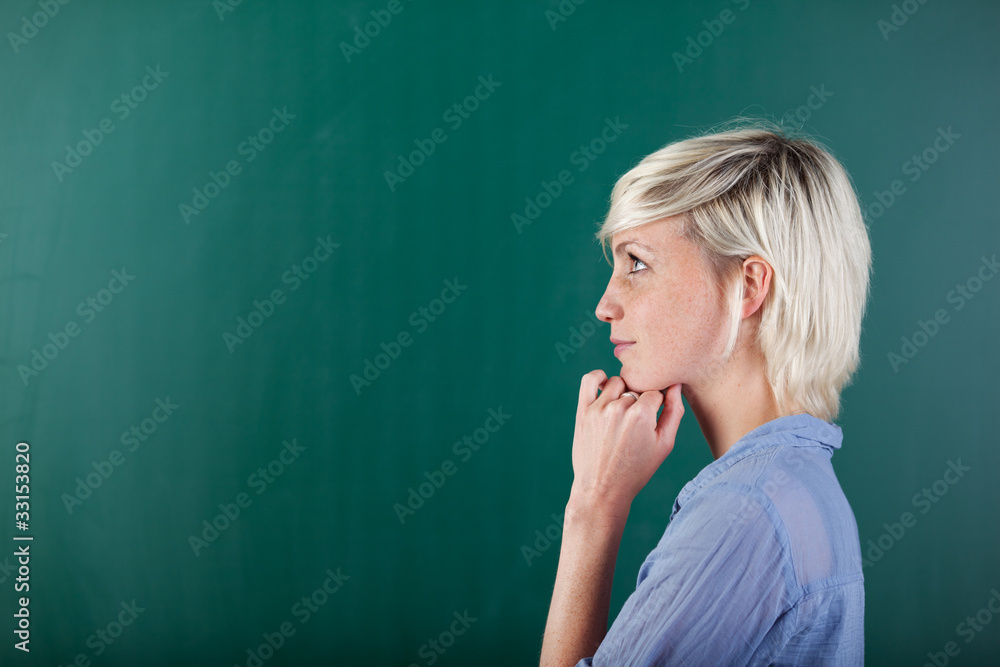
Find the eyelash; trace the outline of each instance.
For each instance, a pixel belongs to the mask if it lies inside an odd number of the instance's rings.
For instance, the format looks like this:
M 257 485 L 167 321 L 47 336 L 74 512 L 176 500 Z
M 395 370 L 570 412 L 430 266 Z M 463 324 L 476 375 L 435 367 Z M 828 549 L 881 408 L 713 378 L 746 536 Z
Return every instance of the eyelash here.
M 645 262 L 638 258 L 634 255 L 628 252 L 628 256 L 633 262 L 633 267 L 635 262 L 638 262 L 642 264 L 644 268 L 646 267 Z M 634 269 L 628 272 L 628 276 L 639 271 L 643 269 Z

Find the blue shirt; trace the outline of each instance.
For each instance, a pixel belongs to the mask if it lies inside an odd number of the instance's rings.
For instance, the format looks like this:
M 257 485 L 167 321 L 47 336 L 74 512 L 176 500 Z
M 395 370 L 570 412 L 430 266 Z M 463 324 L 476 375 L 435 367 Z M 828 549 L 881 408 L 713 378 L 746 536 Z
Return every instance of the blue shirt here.
M 636 586 L 594 656 L 580 661 L 576 667 L 640 665 L 863 665 L 864 653 L 864 587 L 861 552 L 855 518 L 829 460 L 842 441 L 841 428 L 806 413 L 777 418 L 751 431 L 683 487 L 674 504 L 669 523 L 658 544 L 641 565 Z

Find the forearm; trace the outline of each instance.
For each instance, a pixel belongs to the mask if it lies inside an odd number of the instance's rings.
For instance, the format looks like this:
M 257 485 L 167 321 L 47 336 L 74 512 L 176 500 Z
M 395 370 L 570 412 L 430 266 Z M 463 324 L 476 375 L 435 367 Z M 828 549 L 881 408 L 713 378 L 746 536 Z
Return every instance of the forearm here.
M 575 665 L 580 659 L 594 655 L 606 633 L 616 558 L 627 517 L 628 510 L 609 515 L 590 510 L 593 505 L 571 497 L 566 509 L 558 568 L 544 636 L 541 657 L 541 667 L 559 667 Z

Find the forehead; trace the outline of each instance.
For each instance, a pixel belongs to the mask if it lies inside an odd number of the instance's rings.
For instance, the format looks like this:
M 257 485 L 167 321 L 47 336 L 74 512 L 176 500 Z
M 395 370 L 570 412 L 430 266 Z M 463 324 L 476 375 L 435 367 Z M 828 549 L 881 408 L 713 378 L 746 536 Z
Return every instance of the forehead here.
M 619 232 L 613 236 L 612 241 L 613 256 L 618 257 L 624 257 L 628 251 L 639 250 L 652 254 L 666 254 L 678 249 L 677 225 L 675 220 L 669 218 Z

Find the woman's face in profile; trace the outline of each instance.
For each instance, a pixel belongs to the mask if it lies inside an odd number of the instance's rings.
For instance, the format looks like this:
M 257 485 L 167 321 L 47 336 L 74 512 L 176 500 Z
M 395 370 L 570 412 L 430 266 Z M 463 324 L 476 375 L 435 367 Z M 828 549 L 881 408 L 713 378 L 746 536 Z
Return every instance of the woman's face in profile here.
M 673 384 L 680 383 L 698 388 L 704 379 L 712 376 L 707 371 L 724 350 L 727 319 L 712 279 L 709 266 L 705 263 L 697 246 L 679 234 L 679 219 L 668 218 L 618 233 L 611 240 L 615 270 L 596 309 L 596 316 L 611 324 L 611 338 L 616 342 L 624 341 L 630 344 L 615 347 L 622 366 L 621 376 L 630 391 L 663 390 Z

